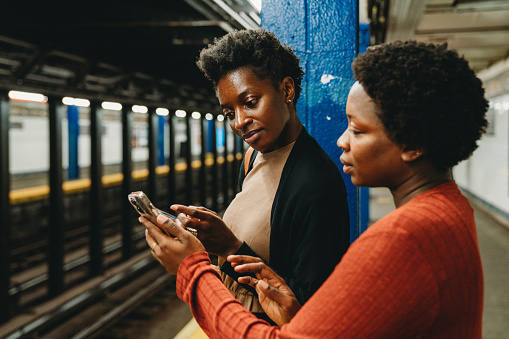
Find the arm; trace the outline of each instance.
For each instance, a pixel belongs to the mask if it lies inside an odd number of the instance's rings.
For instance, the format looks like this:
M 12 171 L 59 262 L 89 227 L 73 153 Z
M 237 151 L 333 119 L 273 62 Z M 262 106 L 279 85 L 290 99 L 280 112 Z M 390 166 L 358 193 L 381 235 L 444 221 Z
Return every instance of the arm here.
M 179 297 L 190 304 L 193 314 L 200 325 L 211 338 L 286 338 L 295 337 L 316 338 L 339 337 L 349 338 L 356 337 L 396 337 L 400 336 L 411 337 L 424 332 L 433 322 L 438 311 L 439 297 L 434 277 L 426 260 L 418 250 L 418 242 L 413 241 L 405 235 L 390 233 L 361 238 L 344 257 L 331 276 L 300 310 L 288 324 L 280 328 L 273 327 L 253 316 L 235 301 L 212 271 L 205 254 L 194 254 L 185 259 L 177 273 L 177 292 Z

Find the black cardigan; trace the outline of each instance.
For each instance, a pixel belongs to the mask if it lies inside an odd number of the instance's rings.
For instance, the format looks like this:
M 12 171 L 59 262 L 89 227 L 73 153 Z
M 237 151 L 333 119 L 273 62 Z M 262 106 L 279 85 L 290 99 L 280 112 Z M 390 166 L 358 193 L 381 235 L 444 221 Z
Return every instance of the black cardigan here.
M 308 300 L 332 272 L 350 244 L 349 216 L 346 195 L 346 189 L 338 168 L 328 155 L 310 135 L 303 129 L 291 151 L 283 169 L 280 182 L 272 205 L 271 216 L 270 255 L 269 266 L 285 279 L 301 304 Z M 225 262 L 220 269 L 236 280 L 241 276 L 234 271 L 229 262 Z M 236 254 L 244 254 L 258 256 L 245 242 Z M 239 179 L 240 189 L 245 178 L 243 163 Z M 247 285 L 248 290 L 255 293 L 253 288 Z M 255 153 L 250 162 L 254 161 Z

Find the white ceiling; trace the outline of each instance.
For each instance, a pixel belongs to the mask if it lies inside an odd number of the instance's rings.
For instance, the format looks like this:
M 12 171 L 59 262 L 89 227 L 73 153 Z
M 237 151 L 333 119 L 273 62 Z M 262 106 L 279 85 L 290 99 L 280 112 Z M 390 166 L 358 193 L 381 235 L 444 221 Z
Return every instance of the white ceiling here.
M 483 70 L 498 61 L 509 58 L 509 0 L 390 0 L 389 13 L 387 23 L 386 42 L 397 40 L 414 40 L 438 43 L 447 42 L 450 49 L 455 49 L 468 60 L 472 68 L 476 71 Z

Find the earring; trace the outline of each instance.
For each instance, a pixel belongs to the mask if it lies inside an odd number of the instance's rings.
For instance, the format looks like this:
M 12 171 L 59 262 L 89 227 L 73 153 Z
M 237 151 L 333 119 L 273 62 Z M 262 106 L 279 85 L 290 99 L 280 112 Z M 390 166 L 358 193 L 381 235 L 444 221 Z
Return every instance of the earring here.
M 290 99 L 286 101 L 288 102 L 286 103 L 291 103 L 293 101 Z

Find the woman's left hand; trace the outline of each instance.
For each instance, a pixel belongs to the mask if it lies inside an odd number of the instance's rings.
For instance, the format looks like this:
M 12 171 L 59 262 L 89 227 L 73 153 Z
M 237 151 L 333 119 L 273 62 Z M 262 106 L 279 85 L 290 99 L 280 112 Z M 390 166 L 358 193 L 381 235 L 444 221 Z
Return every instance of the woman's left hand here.
M 236 253 L 238 249 L 242 246 L 242 241 L 238 239 L 217 213 L 206 208 L 202 207 L 188 206 L 176 204 L 171 206 L 172 210 L 179 212 L 178 218 L 182 226 L 192 228 L 197 230 L 197 236 L 209 253 L 225 258 L 229 255 Z
M 153 255 L 169 273 L 176 274 L 181 262 L 188 256 L 193 253 L 205 251 L 205 249 L 201 242 L 194 236 L 183 228 L 178 220 L 169 218 L 163 215 L 159 215 L 156 221 L 158 226 L 143 216 L 138 219 L 146 227 L 146 240 L 148 245 L 151 249 Z M 164 230 L 173 237 L 164 234 L 162 230 Z
M 281 326 L 291 321 L 295 314 L 300 310 L 301 306 L 294 294 L 283 278 L 278 275 L 259 258 L 245 255 L 230 255 L 227 259 L 238 273 L 255 273 L 256 278 L 246 276 L 237 278 L 240 283 L 248 284 L 256 289 L 260 303 L 265 312 L 277 325 Z

